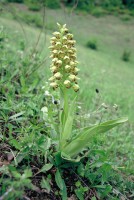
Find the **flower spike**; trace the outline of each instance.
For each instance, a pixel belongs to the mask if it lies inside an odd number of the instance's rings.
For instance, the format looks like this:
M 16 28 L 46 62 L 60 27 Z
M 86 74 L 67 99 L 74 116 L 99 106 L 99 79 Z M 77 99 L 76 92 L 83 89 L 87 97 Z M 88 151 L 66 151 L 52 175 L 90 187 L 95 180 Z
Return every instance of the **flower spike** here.
M 65 23 L 63 26 L 58 23 L 57 24 L 59 29 L 60 30 L 53 33 L 53 37 L 51 39 L 51 46 L 48 48 L 51 50 L 51 54 L 50 58 L 52 58 L 51 70 L 53 74 L 52 77 L 48 80 L 51 82 L 50 85 L 54 90 L 58 88 L 59 87 L 63 87 L 68 89 L 72 88 L 76 93 L 79 89 L 79 85 L 75 83 L 79 78 L 77 77 L 79 69 L 76 67 L 78 63 L 76 60 L 76 49 L 74 46 L 76 42 L 77 41 L 73 40 L 73 34 L 69 33 Z

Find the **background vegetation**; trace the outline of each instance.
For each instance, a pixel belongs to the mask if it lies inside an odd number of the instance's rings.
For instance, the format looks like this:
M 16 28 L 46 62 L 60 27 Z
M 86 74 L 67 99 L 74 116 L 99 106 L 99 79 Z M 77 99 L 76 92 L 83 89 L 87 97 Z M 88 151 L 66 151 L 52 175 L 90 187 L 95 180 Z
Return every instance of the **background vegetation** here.
M 101 8 L 103 8 L 105 10 L 113 11 L 115 10 L 127 8 L 131 10 L 134 8 L 134 4 L 133 0 L 77 0 L 79 1 L 73 0 L 52 0 L 54 1 L 46 0 L 7 0 L 7 2 L 12 2 L 33 4 L 37 6 L 38 8 L 39 3 L 44 4 L 49 7 L 52 8 L 60 8 L 61 4 L 65 4 L 63 5 L 70 7 L 74 6 L 78 9 L 83 10 L 89 12 L 94 9 Z
M 57 1 L 45 1 L 47 8 L 35 1 L 28 1 L 16 3 L 6 3 L 0 4 L 0 78 L 0 174 L 0 199 L 10 199 L 8 200 L 33 198 L 38 199 L 61 199 L 61 195 L 66 200 L 66 196 L 82 200 L 88 198 L 93 200 L 98 199 L 108 199 L 112 200 L 125 199 L 133 199 L 134 179 L 134 169 L 133 171 L 134 159 L 133 143 L 134 135 L 134 84 L 133 80 L 134 68 L 134 59 L 133 55 L 134 49 L 133 37 L 134 33 L 133 5 L 133 1 L 79 1 L 78 5 L 72 1 L 61 2 Z M 48 50 L 49 42 L 52 32 L 56 30 L 56 22 L 67 23 L 77 42 L 77 47 L 80 72 L 80 89 L 78 106 L 78 111 L 76 117 L 76 123 L 78 127 L 82 124 L 87 125 L 94 123 L 121 116 L 129 116 L 129 122 L 118 128 L 114 129 L 106 134 L 96 136 L 92 140 L 88 148 L 89 152 L 86 158 L 77 163 L 64 162 L 59 159 L 55 159 L 55 152 L 54 148 L 55 140 L 50 140 L 50 135 L 55 135 L 51 130 L 51 122 L 45 118 L 45 113 L 41 111 L 44 106 L 53 108 L 56 114 L 58 96 L 54 95 L 54 99 L 47 95 L 46 91 L 50 92 L 47 80 L 50 75 L 49 68 L 50 63 Z M 113 15 L 106 15 L 113 12 Z

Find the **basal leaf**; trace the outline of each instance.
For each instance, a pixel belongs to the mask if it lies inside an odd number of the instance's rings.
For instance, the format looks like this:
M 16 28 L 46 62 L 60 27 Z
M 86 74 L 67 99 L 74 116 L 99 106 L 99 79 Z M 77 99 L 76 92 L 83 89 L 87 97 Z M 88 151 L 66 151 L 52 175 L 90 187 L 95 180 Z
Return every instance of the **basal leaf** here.
M 105 132 L 113 128 L 118 125 L 127 121 L 129 119 L 125 118 L 121 118 L 116 120 L 111 120 L 104 123 L 98 125 L 94 125 L 94 127 L 89 127 L 89 129 L 86 128 L 86 131 L 82 131 L 78 136 L 67 145 L 65 147 L 63 150 L 63 152 L 71 157 L 71 158 L 76 156 L 79 152 L 81 152 L 82 149 L 87 146 L 90 141 L 91 137 L 92 137 L 96 134 L 104 133 Z

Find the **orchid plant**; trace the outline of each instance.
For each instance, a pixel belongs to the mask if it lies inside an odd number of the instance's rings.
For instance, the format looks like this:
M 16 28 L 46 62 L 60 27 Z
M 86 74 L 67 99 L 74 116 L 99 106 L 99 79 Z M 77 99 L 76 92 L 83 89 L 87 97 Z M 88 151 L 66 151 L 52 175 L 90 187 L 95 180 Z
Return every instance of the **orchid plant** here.
M 50 48 L 51 52 L 52 63 L 50 67 L 53 76 L 49 78 L 50 83 L 50 87 L 54 90 L 59 90 L 60 94 L 60 104 L 59 121 L 58 134 L 57 132 L 58 138 L 58 152 L 60 152 L 62 158 L 69 160 L 76 161 L 80 160 L 79 154 L 83 149 L 87 147 L 90 142 L 92 137 L 96 134 L 100 134 L 105 132 L 113 128 L 118 125 L 123 123 L 127 121 L 127 118 L 122 118 L 105 122 L 76 130 L 73 130 L 73 124 L 75 116 L 76 101 L 77 99 L 79 89 L 78 80 L 79 80 L 78 75 L 79 70 L 77 67 L 78 63 L 76 59 L 76 50 L 75 45 L 76 41 L 73 38 L 73 34 L 69 33 L 68 29 L 67 29 L 66 25 L 61 25 L 57 23 L 59 30 L 58 32 L 54 32 L 51 40 L 51 44 Z M 73 100 L 70 100 L 70 93 L 74 95 Z

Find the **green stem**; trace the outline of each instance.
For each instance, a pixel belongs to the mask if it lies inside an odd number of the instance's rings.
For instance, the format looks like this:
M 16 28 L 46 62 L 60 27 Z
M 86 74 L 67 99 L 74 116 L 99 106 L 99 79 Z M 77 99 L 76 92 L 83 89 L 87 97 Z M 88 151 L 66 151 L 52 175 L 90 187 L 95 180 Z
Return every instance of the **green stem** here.
M 61 143 L 64 127 L 67 119 L 69 106 L 68 93 L 67 89 L 64 87 L 65 88 L 60 88 L 60 110 L 59 117 L 60 125 L 59 129 L 60 135 L 60 142 L 59 146 L 61 147 Z

